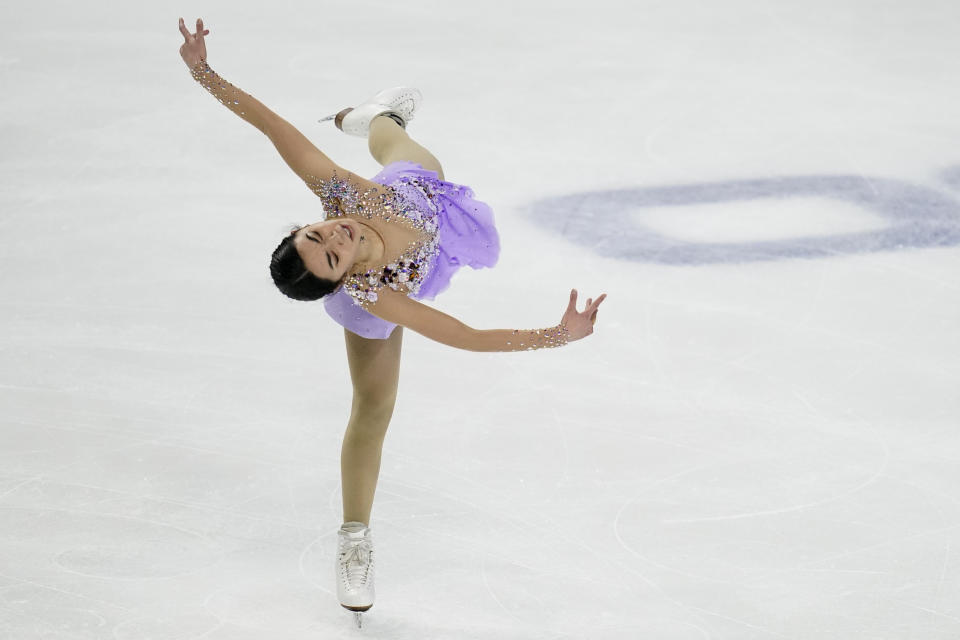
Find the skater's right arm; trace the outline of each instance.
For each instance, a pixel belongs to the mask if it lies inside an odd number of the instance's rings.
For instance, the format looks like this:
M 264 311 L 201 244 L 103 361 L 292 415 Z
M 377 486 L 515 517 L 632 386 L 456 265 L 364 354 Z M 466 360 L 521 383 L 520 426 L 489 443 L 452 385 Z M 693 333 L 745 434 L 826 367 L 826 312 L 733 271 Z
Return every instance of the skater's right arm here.
M 197 19 L 197 32 L 191 35 L 180 17 L 179 30 L 186 40 L 180 49 L 181 57 L 189 68 L 194 79 L 226 107 L 266 135 L 273 119 L 280 117 L 252 96 L 242 91 L 221 77 L 209 67 L 204 37 L 210 30 L 204 30 L 202 19 Z
M 210 30 L 205 30 L 201 19 L 197 19 L 197 32 L 191 35 L 180 18 L 179 30 L 186 40 L 180 49 L 181 56 L 189 68 L 194 79 L 226 107 L 266 135 L 272 142 L 283 159 L 293 171 L 306 182 L 317 177 L 328 179 L 335 173 L 350 174 L 334 163 L 292 125 L 255 98 L 236 87 L 217 74 L 207 63 L 204 37 Z M 372 184 L 353 175 L 349 176 L 363 188 L 369 188 Z

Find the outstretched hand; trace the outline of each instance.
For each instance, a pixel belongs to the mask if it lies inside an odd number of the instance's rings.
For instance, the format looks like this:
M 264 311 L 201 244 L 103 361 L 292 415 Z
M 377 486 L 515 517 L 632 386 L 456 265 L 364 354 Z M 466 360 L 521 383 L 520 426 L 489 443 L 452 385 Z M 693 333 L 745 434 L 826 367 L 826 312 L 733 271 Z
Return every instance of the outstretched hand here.
M 593 327 L 596 321 L 599 306 L 606 297 L 605 293 L 596 299 L 588 298 L 585 309 L 581 312 L 577 312 L 577 292 L 574 288 L 571 292 L 568 306 L 563 316 L 561 323 L 566 327 L 570 341 L 578 340 L 593 333 Z
M 197 19 L 197 29 L 196 33 L 192 34 L 186 29 L 182 16 L 179 20 L 179 29 L 185 40 L 184 44 L 180 46 L 180 54 L 187 66 L 191 68 L 197 64 L 201 60 L 207 58 L 204 36 L 208 34 L 210 30 L 204 30 L 202 19 Z

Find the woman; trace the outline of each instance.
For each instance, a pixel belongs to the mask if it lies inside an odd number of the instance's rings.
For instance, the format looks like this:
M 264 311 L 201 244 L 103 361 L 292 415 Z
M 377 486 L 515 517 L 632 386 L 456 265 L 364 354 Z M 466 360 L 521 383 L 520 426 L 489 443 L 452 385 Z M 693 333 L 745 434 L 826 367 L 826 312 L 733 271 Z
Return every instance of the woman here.
M 409 137 L 404 129 L 419 104 L 419 91 L 403 88 L 384 91 L 357 108 L 344 110 L 335 116 L 335 126 L 348 133 L 368 137 L 369 150 L 385 169 L 372 180 L 361 179 L 336 165 L 284 119 L 216 74 L 207 63 L 203 22 L 197 19 L 197 31 L 191 35 L 180 18 L 179 29 L 185 40 L 179 51 L 195 79 L 229 109 L 264 133 L 294 172 L 322 199 L 326 220 L 295 229 L 278 246 L 271 259 L 271 274 L 280 291 L 297 300 L 323 299 L 328 313 L 343 326 L 353 391 L 353 403 L 341 454 L 344 523 L 339 532 L 336 571 L 340 604 L 358 614 L 373 606 L 373 557 L 369 521 L 380 464 L 382 444 L 393 411 L 397 390 L 403 326 L 449 346 L 476 351 L 515 351 L 560 346 L 591 334 L 604 294 L 577 311 L 577 292 L 572 291 L 560 324 L 543 330 L 476 330 L 416 300 L 442 292 L 459 266 L 488 267 L 495 263 L 500 248 L 490 208 L 474 199 L 470 188 L 445 181 L 440 164 L 432 154 Z

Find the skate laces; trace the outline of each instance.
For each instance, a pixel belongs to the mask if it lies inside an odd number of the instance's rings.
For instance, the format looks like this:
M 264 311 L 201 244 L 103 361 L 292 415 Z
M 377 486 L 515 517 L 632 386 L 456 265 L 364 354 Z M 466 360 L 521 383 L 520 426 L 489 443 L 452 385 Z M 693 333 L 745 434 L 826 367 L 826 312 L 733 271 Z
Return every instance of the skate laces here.
M 348 539 L 343 541 L 339 557 L 342 576 L 352 588 L 364 585 L 368 579 L 369 571 L 372 566 L 372 543 L 368 538 L 353 540 Z

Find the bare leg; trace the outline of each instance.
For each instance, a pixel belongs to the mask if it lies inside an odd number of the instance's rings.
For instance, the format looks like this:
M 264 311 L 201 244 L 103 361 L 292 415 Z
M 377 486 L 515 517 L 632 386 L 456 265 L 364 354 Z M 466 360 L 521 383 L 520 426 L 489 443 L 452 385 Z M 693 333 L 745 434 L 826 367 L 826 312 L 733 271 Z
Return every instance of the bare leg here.
M 346 347 L 353 388 L 353 400 L 351 414 L 344 437 L 341 454 L 341 473 L 344 522 L 358 521 L 369 526 L 371 511 L 380 468 L 382 446 L 394 408 L 397 392 L 403 328 L 398 326 L 387 340 L 365 339 L 345 330 Z
M 379 116 L 372 120 L 368 136 L 368 144 L 371 155 L 383 166 L 398 161 L 408 161 L 417 163 L 429 170 L 436 171 L 441 179 L 445 179 L 439 160 L 425 148 L 413 140 L 402 127 L 389 117 Z

